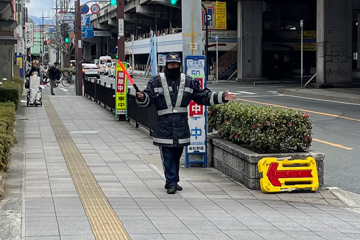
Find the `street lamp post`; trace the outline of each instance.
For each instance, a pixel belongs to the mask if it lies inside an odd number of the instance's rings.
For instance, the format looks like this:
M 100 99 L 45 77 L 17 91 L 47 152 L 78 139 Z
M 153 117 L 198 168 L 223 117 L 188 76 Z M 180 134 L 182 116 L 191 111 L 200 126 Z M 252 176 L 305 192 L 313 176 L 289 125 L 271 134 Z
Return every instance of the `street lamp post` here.
M 206 21 L 205 19 L 204 23 L 206 27 L 206 29 L 205 33 L 206 31 L 205 44 L 205 48 L 206 64 L 206 81 L 208 81 L 209 71 L 209 67 L 208 50 L 208 44 L 209 46 L 208 39 L 208 15 L 207 10 L 204 4 L 202 4 L 202 6 L 204 9 L 206 17 Z

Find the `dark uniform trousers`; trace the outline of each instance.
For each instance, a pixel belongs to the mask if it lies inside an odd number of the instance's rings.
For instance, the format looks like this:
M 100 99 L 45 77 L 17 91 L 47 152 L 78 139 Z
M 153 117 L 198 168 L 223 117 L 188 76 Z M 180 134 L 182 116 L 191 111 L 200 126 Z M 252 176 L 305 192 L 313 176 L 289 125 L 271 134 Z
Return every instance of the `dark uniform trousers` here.
M 182 155 L 184 147 L 158 147 L 160 148 L 160 152 L 163 163 L 164 170 L 166 181 L 165 187 L 166 189 L 170 186 L 176 186 L 179 181 L 180 181 L 179 174 L 180 159 Z

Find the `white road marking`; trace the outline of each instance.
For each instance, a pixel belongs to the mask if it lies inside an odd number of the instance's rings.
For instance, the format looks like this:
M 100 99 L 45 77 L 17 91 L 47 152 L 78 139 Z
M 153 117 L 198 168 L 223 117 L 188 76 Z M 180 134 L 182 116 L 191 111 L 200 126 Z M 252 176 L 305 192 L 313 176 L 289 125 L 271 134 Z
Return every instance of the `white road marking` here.
M 280 94 L 283 96 L 297 98 L 312 100 L 327 102 L 336 103 L 348 105 L 351 105 L 360 106 L 360 104 L 356 103 L 350 103 L 338 101 L 331 100 L 319 99 L 307 97 L 295 96 L 283 94 Z
M 67 92 L 68 90 L 64 88 L 60 88 L 61 90 Z
M 256 95 L 257 93 L 250 92 L 242 91 L 235 91 L 241 94 L 247 94 L 252 95 Z
M 276 91 L 266 91 L 273 94 L 278 94 L 278 92 Z
M 281 95 L 243 95 L 239 98 L 241 99 L 242 98 L 257 98 L 270 97 L 274 97 L 283 96 Z

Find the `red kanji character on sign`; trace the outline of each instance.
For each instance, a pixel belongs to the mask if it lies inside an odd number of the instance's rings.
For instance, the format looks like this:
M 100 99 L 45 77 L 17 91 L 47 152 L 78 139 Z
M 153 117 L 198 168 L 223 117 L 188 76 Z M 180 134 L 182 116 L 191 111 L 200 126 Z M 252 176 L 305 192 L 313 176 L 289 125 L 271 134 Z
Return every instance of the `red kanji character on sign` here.
M 193 101 L 191 101 L 189 105 L 189 115 L 190 117 L 203 116 L 204 114 L 204 106 L 198 104 Z

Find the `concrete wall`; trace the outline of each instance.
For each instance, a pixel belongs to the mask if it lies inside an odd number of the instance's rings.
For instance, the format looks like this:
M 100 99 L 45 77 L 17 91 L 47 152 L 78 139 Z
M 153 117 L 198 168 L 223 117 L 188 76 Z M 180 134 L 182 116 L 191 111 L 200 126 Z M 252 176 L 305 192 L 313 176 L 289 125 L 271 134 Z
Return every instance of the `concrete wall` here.
M 237 79 L 261 78 L 262 50 L 262 1 L 238 1 L 238 44 Z
M 13 68 L 14 60 L 13 62 L 14 54 L 14 46 L 12 45 L 0 45 L 0 80 L 4 79 L 2 78 L 7 78 L 7 80 L 11 80 L 12 78 Z
M 317 0 L 317 76 L 316 78 L 317 84 L 323 85 L 330 84 L 350 84 L 352 80 L 352 9 L 353 0 Z
M 157 36 L 157 44 L 158 50 L 157 48 L 158 53 L 178 52 L 182 52 L 182 33 L 178 33 L 176 34 L 170 34 L 162 36 Z M 146 38 L 148 39 L 143 39 L 134 41 L 134 49 L 132 46 L 132 41 L 126 42 L 125 50 L 126 54 L 132 54 L 132 48 L 135 54 L 150 54 L 150 38 Z M 233 36 L 231 35 L 227 35 L 223 34 L 224 38 L 220 38 L 219 44 L 226 44 L 226 46 L 219 46 L 219 51 L 228 51 L 236 45 L 236 38 L 225 38 L 227 36 Z M 215 44 L 214 39 L 209 39 L 209 44 Z M 209 51 L 215 51 L 215 47 L 209 49 Z

